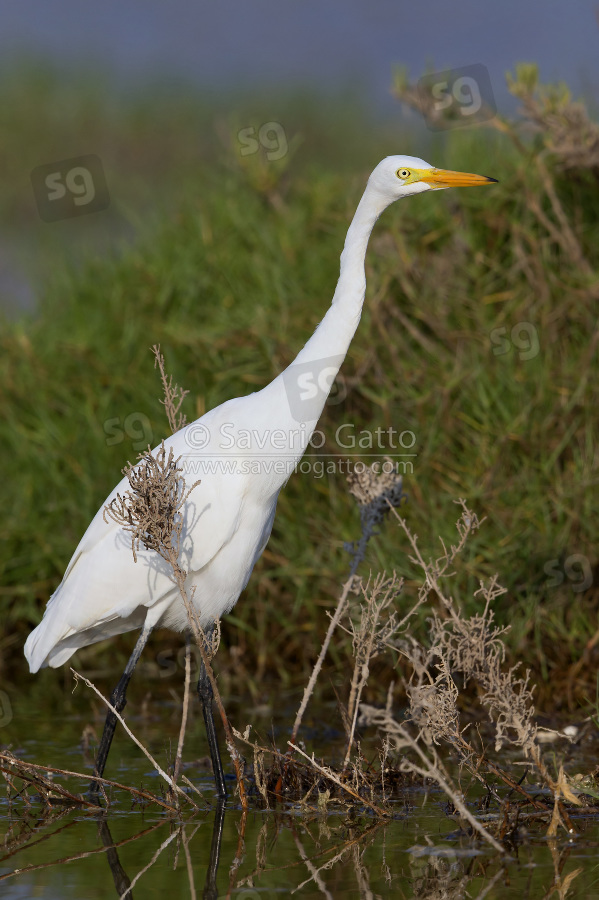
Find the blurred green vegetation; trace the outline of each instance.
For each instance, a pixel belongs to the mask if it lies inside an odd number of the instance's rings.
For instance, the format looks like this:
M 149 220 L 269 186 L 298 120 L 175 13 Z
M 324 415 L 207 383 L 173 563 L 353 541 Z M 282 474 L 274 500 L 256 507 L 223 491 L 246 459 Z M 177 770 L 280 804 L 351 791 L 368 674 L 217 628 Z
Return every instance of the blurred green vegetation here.
M 414 135 L 379 125 L 347 98 L 329 106 L 309 97 L 274 97 L 252 106 L 239 98 L 202 98 L 183 86 L 157 87 L 115 99 L 105 83 L 91 76 L 74 83 L 28 67 L 1 82 L 0 210 L 6 231 L 28 261 L 39 299 L 35 314 L 8 318 L 2 325 L 0 353 L 0 440 L 2 448 L 0 586 L 5 677 L 14 677 L 26 631 L 36 622 L 92 516 L 140 446 L 140 434 L 154 445 L 168 433 L 149 346 L 159 342 L 174 379 L 191 391 L 185 406 L 189 420 L 229 398 L 260 388 L 291 362 L 325 312 L 333 293 L 344 236 L 370 170 L 387 152 L 416 153 L 440 166 L 490 174 L 501 182 L 491 188 L 414 197 L 389 209 L 376 227 L 367 259 L 368 287 L 363 318 L 342 371 L 345 399 L 328 404 L 320 424 L 331 451 L 337 426 L 414 432 L 414 473 L 405 475 L 406 517 L 426 553 L 435 554 L 439 537 L 451 542 L 458 510 L 453 501 L 462 496 L 487 521 L 472 541 L 453 587 L 471 610 L 479 580 L 497 573 L 509 592 L 498 601 L 497 619 L 511 624 L 510 649 L 546 682 L 548 703 L 573 702 L 594 694 L 593 636 L 597 633 L 597 523 L 593 490 L 597 483 L 597 300 L 599 296 L 599 185 L 593 159 L 573 162 L 555 140 L 555 119 L 567 119 L 573 103 L 564 93 L 546 98 L 528 71 L 515 74 L 514 89 L 524 104 L 526 129 L 497 119 L 478 129 L 450 130 L 423 146 Z M 320 478 L 296 474 L 281 494 L 273 536 L 245 592 L 224 628 L 223 683 L 261 695 L 261 682 L 269 673 L 289 684 L 309 672 L 349 559 L 343 543 L 359 537 L 359 514 L 340 474 Z M 103 160 L 113 204 L 107 212 L 47 225 L 39 221 L 27 177 L 36 165 L 93 151 Z M 406 543 L 391 522 L 371 544 L 363 573 L 385 567 L 406 574 L 405 603 L 416 582 Z M 273 162 L 264 151 L 241 156 L 238 131 L 272 121 L 282 124 L 290 152 Z M 333 647 L 330 677 L 334 682 L 347 663 L 342 638 Z M 79 656 L 100 666 L 105 644 L 83 650 Z M 126 655 L 130 638 L 112 642 L 117 644 Z

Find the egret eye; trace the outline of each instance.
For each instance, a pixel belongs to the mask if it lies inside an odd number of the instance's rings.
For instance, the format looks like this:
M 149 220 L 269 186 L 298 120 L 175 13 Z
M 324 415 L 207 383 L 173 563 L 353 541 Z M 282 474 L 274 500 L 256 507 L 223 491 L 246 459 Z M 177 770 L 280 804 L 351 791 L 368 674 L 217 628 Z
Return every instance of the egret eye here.
M 406 169 L 401 169 L 397 170 L 396 174 L 400 179 L 404 180 L 410 177 L 410 171 Z

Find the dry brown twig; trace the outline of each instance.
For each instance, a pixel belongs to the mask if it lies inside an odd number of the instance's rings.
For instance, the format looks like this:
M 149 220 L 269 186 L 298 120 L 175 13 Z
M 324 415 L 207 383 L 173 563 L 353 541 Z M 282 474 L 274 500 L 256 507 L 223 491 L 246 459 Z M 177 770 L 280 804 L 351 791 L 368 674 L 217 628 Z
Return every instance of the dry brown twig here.
M 452 780 L 432 742 L 421 732 L 414 738 L 405 726 L 395 720 L 389 709 L 385 710 L 362 704 L 360 710 L 360 723 L 366 725 L 377 725 L 391 741 L 396 752 L 410 750 L 418 757 L 418 763 L 404 755 L 400 763 L 400 771 L 417 774 L 423 778 L 435 781 L 449 798 L 460 814 L 481 837 L 502 853 L 506 850 L 470 812 L 463 799 L 461 793 L 453 784 Z M 422 748 L 421 743 L 426 745 L 428 753 Z
M 144 838 L 163 827 L 163 822 L 159 821 L 138 833 L 118 841 L 112 842 L 109 848 L 104 845 L 49 861 L 21 867 L 0 874 L 0 883 L 16 876 L 20 878 L 33 872 L 50 869 L 60 866 L 62 873 L 66 864 L 80 860 L 87 859 L 107 853 L 108 849 L 116 851 L 120 848 Z M 28 850 L 47 839 L 47 835 L 35 841 L 28 841 Z M 124 899 L 130 893 L 129 889 L 120 896 Z M 12 853 L 2 857 L 3 861 L 13 854 Z
M 364 584 L 360 584 L 361 598 L 359 620 L 349 619 L 349 627 L 340 626 L 352 636 L 354 664 L 347 710 L 347 719 L 349 723 L 349 730 L 343 768 L 347 769 L 353 744 L 360 700 L 370 674 L 370 663 L 382 650 L 386 650 L 389 642 L 397 632 L 399 625 L 398 614 L 394 611 L 389 613 L 389 609 L 395 602 L 403 586 L 403 579 L 395 575 L 389 578 L 382 573 Z
M 441 580 L 450 576 L 454 561 L 463 550 L 469 537 L 482 524 L 461 499 L 462 512 L 456 527 L 459 540 L 448 548 L 442 543 L 443 554 L 434 560 L 425 560 L 405 520 L 394 512 L 414 551 L 410 560 L 421 568 L 422 578 L 417 604 L 428 602 L 432 594 L 441 605 L 443 617 L 434 608 L 429 623 L 429 641 L 425 646 L 412 638 L 408 640 L 392 637 L 387 643 L 410 662 L 412 673 L 406 689 L 410 704 L 409 719 L 417 727 L 418 737 L 414 739 L 404 725 L 395 721 L 391 713 L 389 697 L 385 712 L 362 705 L 360 724 L 375 724 L 396 742 L 396 749 L 408 748 L 420 757 L 417 763 L 405 758 L 400 767 L 434 778 L 449 794 L 455 806 L 461 809 L 447 773 L 438 766 L 440 759 L 434 745 L 444 743 L 457 752 L 461 763 L 488 788 L 481 772 L 487 761 L 465 738 L 458 708 L 459 691 L 453 676 L 459 673 L 466 684 L 470 681 L 477 683 L 480 693 L 479 700 L 494 725 L 496 752 L 506 745 L 518 747 L 534 762 L 543 781 L 553 792 L 560 818 L 569 832 L 573 826 L 559 797 L 565 797 L 564 780 L 556 782 L 551 778 L 542 759 L 538 743 L 532 690 L 529 683 L 529 673 L 517 675 L 518 665 L 504 671 L 506 652 L 503 636 L 508 629 L 495 626 L 492 605 L 504 591 L 494 577 L 488 585 L 481 584 L 476 594 L 484 599 L 482 611 L 466 619 L 451 595 L 445 589 Z M 489 763 L 488 770 L 501 776 L 499 768 Z
M 104 510 L 104 520 L 112 519 L 131 535 L 133 557 L 137 562 L 137 553 L 142 544 L 146 550 L 153 550 L 172 566 L 176 577 L 183 572 L 178 563 L 180 542 L 183 526 L 182 509 L 191 493 L 201 482 L 195 482 L 188 490 L 181 475 L 180 458 L 175 460 L 173 450 L 169 448 L 168 457 L 163 441 L 155 456 L 149 448 L 139 455 L 137 464 L 128 463 L 123 472 L 129 481 L 130 489 L 123 496 L 118 494 Z
M 159 774 L 167 784 L 172 792 L 179 795 L 187 801 L 194 809 L 198 810 L 199 808 L 195 802 L 188 796 L 160 766 L 140 740 L 138 739 L 127 725 L 123 717 L 90 681 L 72 668 L 70 669 L 76 681 L 81 680 L 102 700 L 107 707 L 117 718 L 128 735 L 149 760 Z
M 173 434 L 182 428 L 188 423 L 185 414 L 180 412 L 182 404 L 189 391 L 184 390 L 176 384 L 173 384 L 172 376 L 166 376 L 164 358 L 160 351 L 160 345 L 153 345 L 152 350 L 155 357 L 155 366 L 159 368 L 164 395 L 164 399 L 160 401 L 164 406 L 171 430 Z
M 191 643 L 188 635 L 186 641 L 185 668 L 185 676 L 184 691 L 180 729 L 178 743 L 173 770 L 173 780 L 176 784 L 181 772 L 184 741 L 186 730 L 189 706 L 191 675 Z
M 223 725 L 228 750 L 235 768 L 240 799 L 243 807 L 248 808 L 243 779 L 243 762 L 237 749 L 212 668 L 211 661 L 218 647 L 220 636 L 219 622 L 208 635 L 201 626 L 199 616 L 193 603 L 194 587 L 189 592 L 186 584 L 187 573 L 180 564 L 180 547 L 184 523 L 182 511 L 187 500 L 200 481 L 186 488 L 179 456 L 176 460 L 171 447 L 167 456 L 163 441 L 155 456 L 150 449 L 141 454 L 136 465 L 128 464 L 123 471 L 129 480 L 130 489 L 123 496 L 119 495 L 104 509 L 104 517 L 111 518 L 131 535 L 134 560 L 140 546 L 155 552 L 169 565 L 187 614 L 190 630 L 198 647 Z M 164 361 L 157 347 L 153 347 L 156 361 L 160 369 L 165 395 L 164 403 L 172 429 L 185 421 L 178 411 L 186 393 L 165 376 Z
M 6 765 L 0 767 L 1 771 L 9 771 L 12 776 L 20 779 L 39 790 L 40 786 L 47 790 L 47 800 L 51 793 L 57 793 L 64 799 L 77 805 L 89 806 L 97 812 L 97 803 L 90 801 L 84 797 L 79 797 L 67 791 L 55 782 L 47 780 L 39 774 L 43 772 L 61 775 L 65 777 L 73 777 L 89 782 L 89 775 L 60 768 L 30 763 L 15 757 L 8 750 L 0 754 L 0 761 Z M 176 808 L 166 803 L 150 792 L 128 786 L 108 779 L 98 778 L 104 786 L 122 789 L 144 801 L 155 803 L 166 810 L 175 813 L 179 812 Z
M 376 533 L 376 529 L 388 511 L 400 505 L 404 496 L 402 492 L 402 479 L 393 471 L 375 473 L 373 467 L 365 467 L 360 471 L 356 471 L 350 474 L 347 480 L 350 491 L 356 499 L 360 507 L 362 535 L 358 543 L 349 548 L 353 556 L 349 579 L 345 583 L 334 613 L 330 618 L 329 626 L 318 657 L 305 690 L 293 725 L 290 743 L 294 745 L 309 700 L 313 692 L 334 632 L 338 626 L 347 610 L 350 594 L 359 591 L 359 583 L 355 577 L 355 573 L 364 556 L 368 540 Z
M 391 817 L 391 813 L 363 797 L 346 783 L 342 781 L 338 775 L 329 767 L 323 766 L 316 762 L 314 755 L 310 756 L 297 746 L 288 741 L 289 745 L 294 752 L 297 752 L 306 759 L 312 768 L 332 782 L 343 791 L 351 796 L 358 802 L 367 806 L 381 818 Z
M 330 618 L 329 626 L 318 657 L 307 684 L 293 725 L 290 744 L 295 743 L 302 719 L 314 689 L 333 635 L 345 611 L 349 595 L 353 588 L 355 576 L 351 576 L 344 585 L 334 614 Z
M 125 900 L 127 898 L 132 896 L 132 889 L 143 875 L 153 866 L 161 854 L 172 841 L 177 838 L 180 832 L 180 829 L 175 829 L 172 833 L 165 838 L 155 852 L 150 860 L 134 877 L 124 893 L 120 895 L 119 900 Z

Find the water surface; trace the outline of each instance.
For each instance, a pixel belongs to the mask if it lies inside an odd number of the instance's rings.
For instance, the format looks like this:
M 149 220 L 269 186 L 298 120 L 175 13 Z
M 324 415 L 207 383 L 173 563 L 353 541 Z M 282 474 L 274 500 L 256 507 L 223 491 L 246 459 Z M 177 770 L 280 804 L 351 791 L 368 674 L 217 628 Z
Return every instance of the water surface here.
M 338 804 L 323 805 L 317 789 L 301 803 L 282 803 L 264 810 L 256 799 L 245 816 L 234 798 L 219 812 L 205 761 L 206 746 L 196 710 L 187 736 L 185 774 L 206 795 L 206 808 L 174 818 L 152 805 L 141 809 L 125 792 L 113 791 L 108 813 L 57 808 L 47 809 L 33 796 L 29 808 L 21 799 L 10 804 L 6 793 L 0 801 L 0 827 L 4 846 L 0 855 L 0 894 L 5 898 L 158 897 L 200 897 L 269 898 L 288 896 L 309 897 L 545 897 L 557 888 L 567 897 L 593 897 L 599 878 L 597 855 L 599 821 L 580 815 L 574 819 L 580 834 L 573 839 L 562 833 L 554 840 L 544 838 L 544 828 L 529 824 L 519 829 L 505 859 L 462 831 L 441 792 L 416 787 L 394 794 L 395 819 L 380 823 L 365 809 L 356 811 Z M 89 773 L 93 761 L 81 738 L 87 726 L 98 727 L 101 719 L 75 708 L 59 719 L 43 710 L 32 713 L 24 695 L 15 701 L 17 715 L 5 731 L 13 752 L 30 761 Z M 164 701 L 133 708 L 126 720 L 164 767 L 171 747 L 176 745 L 178 722 L 175 703 Z M 118 731 L 105 775 L 111 778 L 161 794 L 160 778 L 123 733 Z M 307 742 L 315 740 L 318 752 L 335 757 L 340 745 L 333 732 L 317 728 L 307 732 Z M 244 711 L 264 737 L 273 719 L 275 732 L 281 727 L 270 709 Z M 70 789 L 85 791 L 86 783 L 69 783 Z M 321 721 L 331 721 L 331 711 L 323 708 Z

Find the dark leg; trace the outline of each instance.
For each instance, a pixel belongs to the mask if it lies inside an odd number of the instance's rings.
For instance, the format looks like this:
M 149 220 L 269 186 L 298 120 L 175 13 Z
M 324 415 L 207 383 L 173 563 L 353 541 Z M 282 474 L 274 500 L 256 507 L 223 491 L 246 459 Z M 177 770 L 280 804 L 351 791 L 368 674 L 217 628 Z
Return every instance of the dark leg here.
M 152 629 L 148 628 L 143 628 L 123 674 L 117 686 L 112 693 L 110 701 L 113 706 L 120 714 L 125 707 L 126 703 L 126 691 L 134 669 L 146 644 Z M 99 747 L 94 771 L 94 775 L 102 777 L 114 733 L 116 727 L 117 719 L 113 712 L 109 710 L 106 719 L 102 736 Z M 100 789 L 100 783 L 92 779 L 89 790 L 90 794 L 97 795 Z
M 225 813 L 225 809 L 224 800 L 219 799 L 215 811 L 211 844 L 209 863 L 206 874 L 206 879 L 203 894 L 204 900 L 218 900 L 219 894 L 217 886 L 217 880 Z
M 227 795 L 224 773 L 221 760 L 214 721 L 212 704 L 213 700 L 213 691 L 203 663 L 202 664 L 197 689 L 202 708 L 213 771 L 217 793 L 219 799 L 226 799 Z M 210 632 L 206 630 L 206 636 L 209 638 Z

